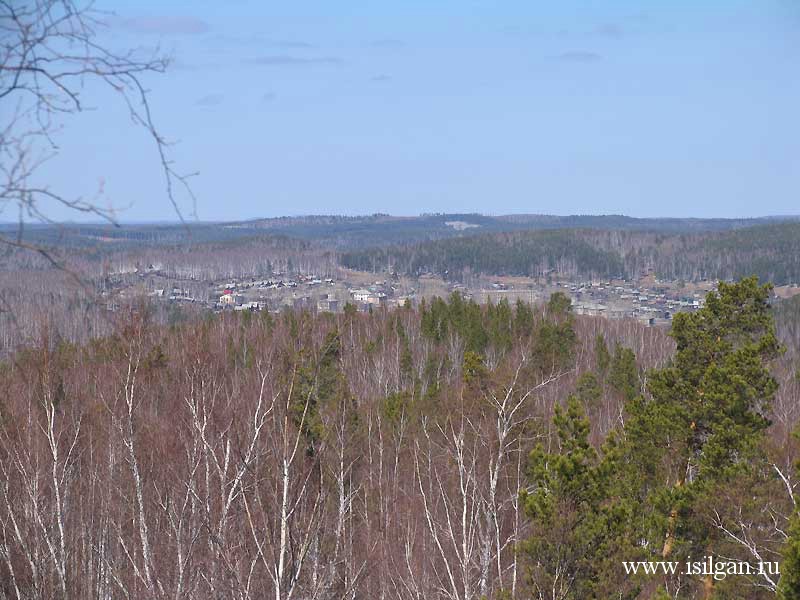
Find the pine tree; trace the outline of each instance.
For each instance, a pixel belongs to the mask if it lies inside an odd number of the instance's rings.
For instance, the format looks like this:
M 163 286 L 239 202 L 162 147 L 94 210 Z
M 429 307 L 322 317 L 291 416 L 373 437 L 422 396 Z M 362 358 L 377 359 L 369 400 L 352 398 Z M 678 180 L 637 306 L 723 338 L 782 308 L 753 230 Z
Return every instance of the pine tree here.
M 781 600 L 800 600 L 800 513 L 796 513 L 793 518 L 788 533 L 788 538 L 781 566 L 781 576 L 778 591 L 778 598 Z
M 800 600 L 800 511 L 795 511 L 788 532 L 788 537 L 783 554 L 783 560 L 781 564 L 781 576 L 778 589 L 778 596 L 780 600 Z M 800 430 L 795 432 L 795 437 L 800 439 Z M 800 471 L 800 462 L 797 467 Z
M 699 513 L 715 501 L 715 489 L 731 482 L 736 474 L 754 464 L 759 442 L 768 423 L 765 414 L 778 385 L 768 370 L 768 363 L 781 352 L 768 302 L 770 285 L 759 286 L 756 277 L 751 277 L 734 284 L 719 283 L 718 292 L 707 295 L 705 306 L 696 312 L 676 314 L 671 333 L 677 344 L 676 356 L 666 367 L 649 374 L 649 397 L 636 397 L 627 404 L 628 420 L 625 427 L 627 468 L 624 474 L 631 497 L 637 498 L 642 511 L 643 537 L 653 553 L 665 558 L 689 555 L 702 556 L 713 542 L 715 533 Z
M 475 384 L 479 386 L 485 383 L 489 375 L 489 372 L 485 365 L 482 357 L 478 354 L 469 350 L 464 353 L 462 368 L 462 375 L 466 384 Z
M 513 342 L 513 313 L 507 299 L 503 298 L 496 306 L 490 303 L 487 306 L 488 336 L 490 344 L 497 350 L 504 353 L 511 349 Z
M 629 402 L 633 400 L 640 392 L 640 379 L 635 354 L 631 349 L 622 347 L 621 345 L 617 344 L 614 355 L 610 363 L 610 368 L 608 382 L 612 388 L 621 395 L 624 401 Z
M 795 513 L 788 531 L 789 538 L 786 542 L 785 548 L 783 552 L 783 561 L 781 564 L 781 578 L 778 587 L 778 597 L 781 600 L 800 600 L 800 514 Z
M 595 354 L 597 365 L 597 369 L 601 377 L 605 375 L 611 362 L 611 357 L 606 342 L 605 337 L 602 333 L 598 333 L 595 339 Z
M 296 426 L 300 428 L 307 442 L 307 453 L 311 455 L 323 434 L 320 410 L 329 406 L 346 394 L 346 383 L 339 364 L 341 349 L 341 341 L 338 331 L 334 330 L 327 333 L 316 360 L 312 360 L 306 353 L 300 352 L 290 404 L 291 415 Z
M 571 312 L 569 301 L 562 293 L 558 292 L 552 295 L 547 307 L 547 318 L 539 324 L 534 335 L 532 368 L 545 375 L 551 374 L 568 367 L 573 356 L 577 341 L 577 336 L 574 329 L 574 317 Z
M 531 334 L 534 323 L 533 309 L 532 311 L 530 304 L 518 299 L 515 306 L 514 322 L 513 324 L 515 336 L 519 337 L 526 338 Z
M 602 397 L 602 389 L 598 380 L 595 374 L 590 372 L 582 374 L 578 379 L 576 383 L 576 398 L 580 401 L 586 412 L 590 412 L 598 408 Z
M 590 425 L 577 397 L 569 396 L 566 411 L 556 405 L 554 420 L 560 444 L 559 452 L 547 453 L 540 444 L 530 455 L 527 472 L 529 487 L 521 492 L 521 499 L 526 516 L 531 520 L 532 534 L 522 546 L 531 563 L 531 585 L 537 598 L 543 590 L 548 590 L 547 597 L 581 600 L 591 598 L 634 598 L 639 590 L 639 582 L 620 572 L 620 560 L 633 560 L 638 550 L 628 541 L 635 537 L 629 534 L 632 512 L 630 505 L 614 500 L 614 472 L 620 468 L 616 440 L 613 436 L 604 447 L 602 457 L 589 443 Z

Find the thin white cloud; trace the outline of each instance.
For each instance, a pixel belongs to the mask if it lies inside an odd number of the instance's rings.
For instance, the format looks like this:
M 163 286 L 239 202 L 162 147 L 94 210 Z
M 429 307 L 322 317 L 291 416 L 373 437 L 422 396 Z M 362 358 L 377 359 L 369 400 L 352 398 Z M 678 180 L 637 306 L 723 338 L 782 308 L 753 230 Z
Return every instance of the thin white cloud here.
M 375 40 L 370 43 L 371 46 L 377 48 L 397 48 L 404 47 L 406 43 L 401 40 L 397 39 L 383 39 L 379 40 Z
M 625 35 L 625 30 L 620 25 L 613 23 L 607 23 L 598 26 L 591 31 L 591 34 L 599 37 L 603 37 L 611 39 L 622 39 Z
M 308 42 L 296 40 L 280 40 L 272 42 L 273 46 L 281 48 L 294 49 L 311 49 L 316 47 Z
M 594 52 L 580 51 L 568 51 L 554 57 L 558 60 L 569 62 L 589 63 L 594 62 L 601 61 L 603 57 L 599 54 Z
M 320 65 L 337 65 L 342 63 L 341 59 L 334 57 L 302 57 L 287 55 L 275 55 L 273 56 L 263 56 L 250 59 L 244 61 L 248 64 L 263 66 L 281 66 L 296 67 Z
M 241 47 L 252 46 L 256 46 L 264 48 L 276 48 L 301 50 L 317 48 L 316 44 L 300 39 L 276 39 L 264 33 L 254 33 L 241 35 L 219 34 L 210 36 L 206 39 L 207 43 L 222 46 Z
M 121 19 L 120 25 L 124 28 L 137 33 L 162 34 L 198 34 L 207 33 L 211 28 L 208 23 L 195 17 L 185 16 L 150 16 Z
M 224 95 L 220 94 L 209 94 L 198 99 L 195 103 L 196 106 L 201 106 L 205 107 L 216 106 L 222 103 L 224 99 Z

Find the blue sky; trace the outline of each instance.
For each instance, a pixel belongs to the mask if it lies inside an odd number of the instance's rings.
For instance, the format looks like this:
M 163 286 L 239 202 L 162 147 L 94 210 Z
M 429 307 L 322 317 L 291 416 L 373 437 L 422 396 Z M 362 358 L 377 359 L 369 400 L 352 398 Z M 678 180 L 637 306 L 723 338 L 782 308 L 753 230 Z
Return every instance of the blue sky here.
M 160 46 L 175 58 L 168 75 L 148 77 L 156 120 L 166 137 L 177 142 L 172 152 L 179 170 L 200 172 L 193 182 L 200 220 L 225 220 L 280 215 L 450 212 L 592 214 L 620 213 L 635 216 L 745 216 L 800 213 L 800 118 L 800 3 L 796 0 L 709 0 L 654 2 L 561 0 L 547 3 L 518 0 L 294 1 L 290 2 L 104 1 L 96 7 L 115 13 L 105 39 L 116 48 Z M 90 196 L 102 185 L 102 201 L 123 209 L 122 220 L 175 219 L 164 194 L 156 156 L 146 136 L 129 123 L 122 106 L 101 93 L 93 110 L 67 122 L 60 139 L 62 155 L 48 165 L 47 179 L 71 193 Z

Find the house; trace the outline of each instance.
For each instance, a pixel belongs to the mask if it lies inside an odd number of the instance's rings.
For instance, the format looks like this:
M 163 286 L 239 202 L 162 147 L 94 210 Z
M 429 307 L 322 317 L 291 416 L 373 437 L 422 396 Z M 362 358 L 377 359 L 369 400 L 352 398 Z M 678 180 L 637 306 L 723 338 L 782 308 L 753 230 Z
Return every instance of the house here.
M 583 315 L 600 316 L 604 314 L 607 308 L 605 305 L 598 303 L 588 302 L 587 303 L 575 304 L 573 307 L 574 314 Z
M 240 305 L 234 306 L 234 311 L 250 311 L 254 312 L 262 310 L 262 304 L 255 301 L 250 301 L 252 302 L 247 302 Z
M 369 290 L 363 289 L 355 289 L 350 292 L 353 298 L 357 302 L 367 302 L 369 298 L 372 294 Z
M 336 299 L 331 297 L 327 297 L 319 300 L 317 306 L 317 310 L 320 312 L 338 312 L 339 308 L 339 301 Z
M 244 296 L 237 294 L 232 293 L 226 293 L 219 297 L 219 304 L 226 306 L 237 306 L 243 304 L 244 300 Z M 226 290 L 228 292 L 231 290 Z

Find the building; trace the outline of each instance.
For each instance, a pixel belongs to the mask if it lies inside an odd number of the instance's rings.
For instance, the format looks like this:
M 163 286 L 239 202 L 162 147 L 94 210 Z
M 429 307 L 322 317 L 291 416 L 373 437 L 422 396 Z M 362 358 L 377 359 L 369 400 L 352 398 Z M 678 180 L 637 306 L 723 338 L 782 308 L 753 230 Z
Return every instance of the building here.
M 363 289 L 355 289 L 350 292 L 353 298 L 357 302 L 367 302 L 369 298 L 372 294 L 369 290 Z
M 252 302 L 247 302 L 240 305 L 233 306 L 235 311 L 247 311 L 256 312 L 262 310 L 263 306 L 261 305 L 263 304 L 256 301 L 250 301 Z
M 231 293 L 225 293 L 219 297 L 219 304 L 223 306 L 235 306 L 242 305 L 244 301 L 244 296 L 237 294 L 231 292 Z M 231 290 L 226 290 L 228 292 Z
M 573 310 L 575 314 L 582 315 L 601 316 L 605 314 L 607 307 L 603 304 L 591 302 L 586 302 L 573 305 Z
M 339 308 L 339 301 L 332 297 L 326 297 L 319 300 L 317 304 L 317 310 L 320 312 L 338 312 Z

